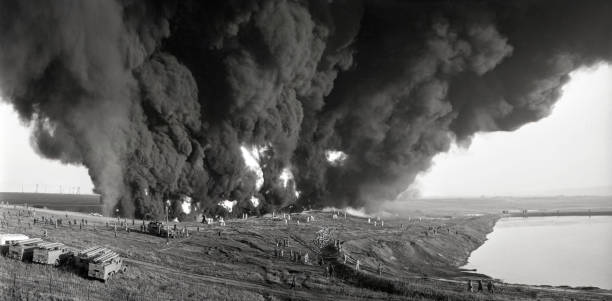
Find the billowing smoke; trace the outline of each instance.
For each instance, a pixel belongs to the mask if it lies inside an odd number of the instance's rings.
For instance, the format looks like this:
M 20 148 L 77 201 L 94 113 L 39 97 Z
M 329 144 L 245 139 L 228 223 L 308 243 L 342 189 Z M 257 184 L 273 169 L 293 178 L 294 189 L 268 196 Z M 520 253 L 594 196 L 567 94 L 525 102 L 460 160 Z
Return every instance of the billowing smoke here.
M 593 0 L 576 5 L 575 1 L 369 1 L 339 0 L 285 1 L 277 0 L 225 1 L 0 0 L 0 92 L 4 100 L 13 104 L 23 120 L 33 125 L 32 145 L 44 157 L 86 166 L 109 211 L 118 207 L 123 215 L 163 215 L 167 205 L 170 214 L 177 216 L 194 208 L 205 211 L 266 212 L 281 207 L 361 206 L 395 198 L 413 181 L 417 173 L 427 169 L 434 155 L 447 150 L 453 140 L 468 145 L 471 136 L 478 131 L 509 131 L 548 115 L 571 71 L 612 59 L 612 3 Z

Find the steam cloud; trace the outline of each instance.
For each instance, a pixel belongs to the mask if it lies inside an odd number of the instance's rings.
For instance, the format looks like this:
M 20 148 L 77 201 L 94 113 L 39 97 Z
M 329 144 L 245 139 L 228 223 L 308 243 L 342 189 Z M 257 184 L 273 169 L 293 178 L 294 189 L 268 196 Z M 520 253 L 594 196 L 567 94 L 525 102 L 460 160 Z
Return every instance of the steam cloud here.
M 548 115 L 571 71 L 612 59 L 612 4 L 608 1 L 465 1 L 225 1 L 162 1 L 58 0 L 36 1 L 0 0 L 0 89 L 3 99 L 11 103 L 24 121 L 33 125 L 32 144 L 43 157 L 86 166 L 109 211 L 118 207 L 123 215 L 162 215 L 166 200 L 171 200 L 171 215 L 179 215 L 187 197 L 193 207 L 218 211 L 219 204 L 233 204 L 233 212 L 265 212 L 280 207 L 360 206 L 394 198 L 412 182 L 418 172 L 428 169 L 433 155 L 447 150 L 453 139 L 465 144 L 478 131 L 509 131 Z M 327 158 L 331 151 L 343 155 L 341 164 L 333 164 Z

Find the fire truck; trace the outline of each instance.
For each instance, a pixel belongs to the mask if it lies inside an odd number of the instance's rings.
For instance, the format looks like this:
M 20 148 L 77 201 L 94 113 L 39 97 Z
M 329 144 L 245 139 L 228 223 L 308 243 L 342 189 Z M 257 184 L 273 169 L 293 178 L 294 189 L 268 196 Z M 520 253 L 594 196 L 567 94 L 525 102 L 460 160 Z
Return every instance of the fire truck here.
M 104 252 L 100 253 L 92 258 L 89 263 L 88 270 L 88 277 L 97 279 L 105 281 L 113 277 L 118 273 L 124 273 L 127 271 L 127 267 L 123 264 L 123 259 L 116 253 L 107 249 Z
M 34 249 L 33 254 L 33 262 L 43 264 L 59 266 L 61 262 L 65 261 L 67 258 L 72 256 L 72 252 L 62 243 L 48 242 L 42 242 Z
M 161 222 L 157 221 L 152 221 L 148 224 L 147 229 L 147 231 L 151 234 L 163 237 L 167 237 L 174 238 L 176 237 L 176 232 L 165 225 Z
M 34 249 L 44 241 L 39 238 L 31 238 L 33 239 L 28 239 L 15 242 L 9 246 L 8 257 L 14 259 L 22 261 L 32 261 Z

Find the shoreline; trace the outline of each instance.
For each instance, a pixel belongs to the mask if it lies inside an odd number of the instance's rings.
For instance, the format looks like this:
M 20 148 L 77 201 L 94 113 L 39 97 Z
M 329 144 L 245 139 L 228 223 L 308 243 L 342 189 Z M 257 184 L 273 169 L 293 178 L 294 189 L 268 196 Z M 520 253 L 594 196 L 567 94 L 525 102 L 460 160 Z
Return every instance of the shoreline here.
M 612 216 L 612 210 L 608 210 L 588 211 L 581 210 L 579 211 L 535 211 L 524 213 L 519 212 L 513 213 L 503 214 L 502 217 L 526 217 L 524 218 L 533 217 L 544 217 L 567 216 Z

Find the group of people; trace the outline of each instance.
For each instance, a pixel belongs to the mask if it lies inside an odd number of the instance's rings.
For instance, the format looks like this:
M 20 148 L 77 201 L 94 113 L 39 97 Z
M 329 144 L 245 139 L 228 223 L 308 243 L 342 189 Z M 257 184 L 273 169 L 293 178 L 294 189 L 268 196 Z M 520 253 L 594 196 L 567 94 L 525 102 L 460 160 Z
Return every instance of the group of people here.
M 473 284 L 472 280 L 468 280 L 467 283 L 467 291 L 470 292 L 474 292 L 474 291 L 478 292 L 482 292 L 483 290 L 483 281 L 481 280 L 477 280 L 476 284 Z M 487 286 L 487 290 L 489 293 L 493 293 L 494 289 L 493 281 L 489 280 L 488 281 L 486 285 Z

